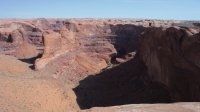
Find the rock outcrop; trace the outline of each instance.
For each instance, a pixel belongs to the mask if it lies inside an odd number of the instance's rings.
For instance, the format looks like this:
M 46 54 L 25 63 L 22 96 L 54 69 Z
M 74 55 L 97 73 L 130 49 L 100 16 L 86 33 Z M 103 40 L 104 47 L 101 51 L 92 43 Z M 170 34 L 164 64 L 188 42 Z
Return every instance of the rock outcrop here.
M 76 48 L 76 37 L 74 36 L 74 32 L 68 30 L 65 26 L 60 29 L 60 33 L 49 30 L 50 31 L 45 31 L 44 36 L 44 52 L 42 58 L 37 60 L 35 64 L 35 69 L 38 70 L 39 70 L 45 67 L 45 65 L 49 63 L 49 61 L 50 61 L 57 58 L 62 55 L 63 55 Z
M 176 104 L 167 104 L 143 105 L 142 103 L 167 103 L 187 101 L 200 101 L 200 46 L 200 28 L 198 22 L 153 20 L 105 19 L 42 19 L 24 20 L 0 20 L 0 55 L 0 72 L 0 111 L 20 111 L 29 112 L 63 111 L 76 112 L 82 109 L 94 109 L 84 111 L 98 111 L 102 109 L 102 111 L 145 111 L 184 111 L 189 112 L 195 110 L 191 108 L 198 109 L 199 103 Z M 94 107 L 105 107 L 108 106 L 117 106 L 118 107 L 100 108 L 93 108 Z M 137 104 L 141 103 L 141 105 L 127 105 L 125 104 Z M 124 105 L 119 107 L 117 105 Z
M 140 43 L 138 52 L 137 57 L 138 55 L 139 59 L 143 61 L 148 70 L 148 74 L 152 79 L 153 81 L 157 81 L 161 82 L 166 85 L 167 85 L 174 101 L 199 101 L 200 99 L 200 95 L 199 97 L 200 91 L 199 87 L 200 85 L 200 68 L 199 61 L 200 53 L 199 55 L 200 49 L 200 34 L 198 33 L 199 34 L 190 35 L 185 29 L 169 28 L 165 30 L 163 30 L 159 28 L 150 28 L 144 33 L 140 39 Z
M 35 57 L 37 57 L 39 53 L 38 52 L 35 46 L 32 45 L 28 43 L 25 42 L 21 44 L 16 48 L 15 56 L 20 59 L 27 59 Z
M 134 103 L 161 103 L 199 101 L 199 93 L 200 91 L 198 87 L 200 86 L 199 78 L 200 70 L 198 62 L 199 53 L 199 33 L 197 34 L 191 35 L 191 32 L 186 29 L 173 27 L 164 29 L 165 28 L 158 28 L 152 27 L 146 29 L 141 35 L 139 39 L 139 44 L 135 58 L 121 64 L 120 65 L 104 71 L 100 73 L 95 76 L 90 76 L 81 81 L 79 86 L 77 86 L 74 90 L 77 96 L 77 101 L 82 109 L 85 109 L 93 107 L 101 107 L 108 106 L 129 104 Z M 116 58 L 117 61 L 123 61 Z
M 6 21 L 0 24 L 0 38 L 1 42 L 0 46 L 1 48 L 0 52 L 3 54 L 11 55 L 15 55 L 18 51 L 15 50 L 20 47 L 21 47 L 26 43 L 30 44 L 35 47 L 38 52 L 42 53 L 42 52 L 41 48 L 43 47 L 43 43 L 42 39 L 43 37 L 42 30 L 39 28 L 34 28 L 36 27 L 32 24 L 28 22 L 20 21 Z

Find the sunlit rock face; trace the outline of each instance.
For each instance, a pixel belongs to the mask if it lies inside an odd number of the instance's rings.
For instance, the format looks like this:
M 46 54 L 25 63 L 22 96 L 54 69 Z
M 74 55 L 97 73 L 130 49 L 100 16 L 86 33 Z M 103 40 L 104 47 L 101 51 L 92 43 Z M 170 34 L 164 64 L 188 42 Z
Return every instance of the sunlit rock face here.
M 121 63 L 126 61 L 120 61 L 122 57 L 129 53 L 135 52 L 137 47 L 138 40 L 140 33 L 144 31 L 145 27 L 141 26 L 137 26 L 133 24 L 127 25 L 129 24 L 118 24 L 110 23 L 106 21 L 96 21 L 92 20 L 91 22 L 86 21 L 72 20 L 64 21 L 64 25 L 61 26 L 59 30 L 50 30 L 43 32 L 44 42 L 44 51 L 43 55 L 41 59 L 37 59 L 35 63 L 35 69 L 38 70 L 50 68 L 55 65 L 51 63 L 59 63 L 57 67 L 52 67 L 57 71 L 54 76 L 58 78 L 59 76 L 63 76 L 67 77 L 65 74 L 69 72 L 77 75 L 84 76 L 90 74 L 94 74 L 99 72 L 104 69 L 110 64 L 113 59 Z M 70 65 L 72 67 L 62 68 L 64 63 Z M 70 61 L 63 61 L 68 60 L 68 57 Z

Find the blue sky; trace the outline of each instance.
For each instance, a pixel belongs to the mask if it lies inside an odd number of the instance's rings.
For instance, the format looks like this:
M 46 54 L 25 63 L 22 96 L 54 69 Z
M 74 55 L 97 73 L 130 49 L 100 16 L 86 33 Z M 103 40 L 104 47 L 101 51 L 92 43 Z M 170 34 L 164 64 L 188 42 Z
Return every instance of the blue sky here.
M 0 3 L 1 8 L 0 11 L 0 18 L 137 18 L 158 19 L 167 19 L 190 20 L 200 20 L 200 0 L 1 0 Z

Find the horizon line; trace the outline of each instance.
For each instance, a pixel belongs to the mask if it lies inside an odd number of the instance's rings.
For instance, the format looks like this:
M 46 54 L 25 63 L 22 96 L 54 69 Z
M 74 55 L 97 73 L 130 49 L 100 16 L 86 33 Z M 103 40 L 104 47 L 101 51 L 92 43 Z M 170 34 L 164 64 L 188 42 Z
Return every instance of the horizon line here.
M 23 18 L 18 17 L 14 18 L 1 18 L 0 16 L 0 20 L 15 20 L 13 19 L 17 20 L 21 20 L 19 19 L 24 20 L 39 19 L 110 19 L 117 20 L 115 19 L 123 20 L 121 19 L 128 20 L 153 20 L 168 21 L 200 21 L 200 19 L 165 19 L 151 18 L 137 18 L 129 17 L 131 18 L 123 17 L 68 17 L 64 18 L 58 17 L 37 17 Z

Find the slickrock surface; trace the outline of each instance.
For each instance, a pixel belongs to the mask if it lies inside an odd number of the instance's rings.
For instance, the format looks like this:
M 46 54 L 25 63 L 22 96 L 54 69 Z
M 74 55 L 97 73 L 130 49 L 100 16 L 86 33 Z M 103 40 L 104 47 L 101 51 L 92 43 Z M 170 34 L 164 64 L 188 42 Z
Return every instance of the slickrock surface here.
M 5 112 L 77 112 L 82 111 L 87 112 L 96 112 L 100 111 L 111 112 L 159 112 L 163 111 L 182 112 L 199 112 L 200 90 L 200 53 L 200 29 L 198 21 L 177 21 L 153 20 L 121 19 L 44 19 L 17 20 L 0 20 L 0 111 Z M 174 102 L 189 102 L 187 103 L 172 103 Z M 144 104 L 146 103 L 159 103 L 157 104 Z M 159 104 L 161 103 L 171 103 L 169 104 Z M 197 103 L 188 103 L 191 101 Z
M 121 106 L 107 107 L 95 108 L 88 110 L 82 112 L 199 112 L 200 110 L 200 104 L 198 103 L 174 103 L 172 104 L 139 104 L 125 105 Z
M 26 42 L 23 42 L 23 43 L 19 45 L 16 49 L 16 51 L 14 55 L 18 58 L 21 59 L 25 59 L 32 58 L 38 56 L 39 52 L 38 54 L 39 51 L 37 51 L 36 47 Z
M 19 75 L 26 74 L 26 73 L 31 71 L 29 67 L 30 65 L 26 63 L 22 63 L 19 59 L 18 61 L 17 58 L 9 56 L 4 55 L 0 55 L 0 64 L 1 62 L 0 67 L 0 73 L 5 73 L 13 75 Z

